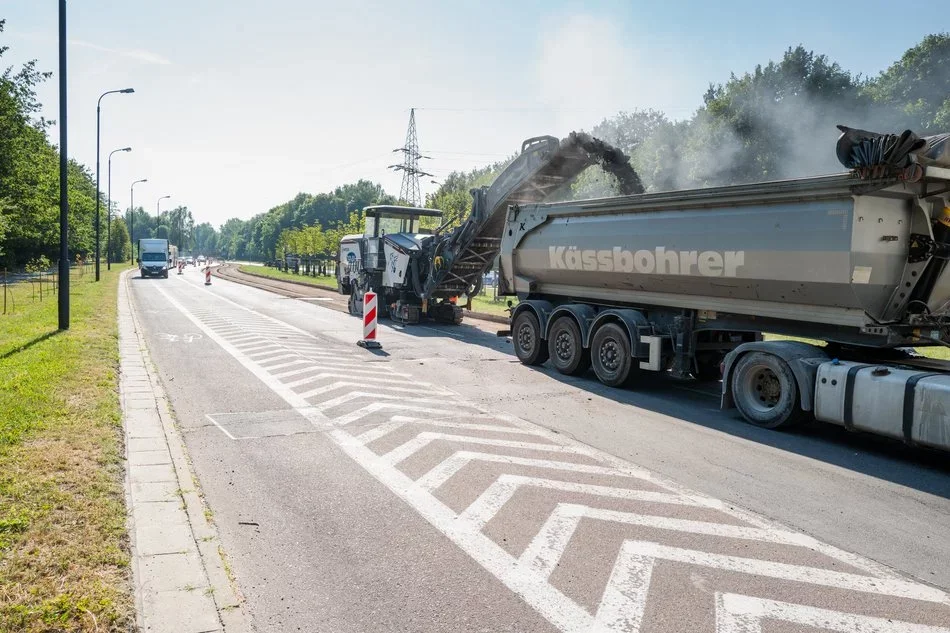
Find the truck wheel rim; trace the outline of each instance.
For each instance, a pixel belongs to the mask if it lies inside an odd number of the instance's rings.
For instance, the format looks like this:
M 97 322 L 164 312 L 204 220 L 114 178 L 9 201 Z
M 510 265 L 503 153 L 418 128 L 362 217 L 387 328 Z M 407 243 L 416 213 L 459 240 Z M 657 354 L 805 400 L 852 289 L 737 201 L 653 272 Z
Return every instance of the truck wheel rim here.
M 782 387 L 781 382 L 777 375 L 768 367 L 759 367 L 750 372 L 749 378 L 753 403 L 760 411 L 771 411 L 774 407 L 778 405 L 782 398 Z
M 572 359 L 574 354 L 573 347 L 573 341 L 571 335 L 566 331 L 560 331 L 555 338 L 555 350 L 559 359 L 564 362 L 568 362 Z
M 610 372 L 616 372 L 620 366 L 620 352 L 619 347 L 616 341 L 612 339 L 606 339 L 601 345 L 599 351 L 599 357 L 601 365 L 604 369 Z
M 520 348 L 526 353 L 530 353 L 534 345 L 534 337 L 531 328 L 527 323 L 521 326 L 518 332 L 518 343 Z

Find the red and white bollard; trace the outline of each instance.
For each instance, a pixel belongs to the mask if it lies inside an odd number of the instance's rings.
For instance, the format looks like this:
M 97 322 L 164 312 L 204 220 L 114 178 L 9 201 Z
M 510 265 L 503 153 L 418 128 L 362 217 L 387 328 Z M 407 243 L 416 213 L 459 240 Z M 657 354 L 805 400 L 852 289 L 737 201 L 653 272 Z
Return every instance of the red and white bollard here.
M 182 275 L 183 273 L 183 269 L 184 265 L 182 260 L 180 260 L 179 259 L 177 269 L 178 267 L 178 275 Z
M 205 268 L 205 281 L 204 285 L 208 286 L 211 285 L 211 267 L 209 266 Z
M 380 343 L 376 340 L 377 330 L 377 295 L 371 289 L 363 295 L 363 339 L 357 342 L 358 346 L 369 349 L 378 349 L 382 347 Z

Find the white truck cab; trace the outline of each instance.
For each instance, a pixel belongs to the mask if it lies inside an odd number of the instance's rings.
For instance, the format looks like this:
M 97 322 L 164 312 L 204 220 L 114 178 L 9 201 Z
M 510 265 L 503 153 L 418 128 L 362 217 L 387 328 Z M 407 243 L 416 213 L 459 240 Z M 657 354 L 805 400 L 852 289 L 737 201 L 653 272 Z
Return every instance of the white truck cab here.
M 162 239 L 149 238 L 139 240 L 139 256 L 138 261 L 141 277 L 159 277 L 168 278 L 168 268 L 173 264 L 171 251 L 170 250 L 168 240 Z

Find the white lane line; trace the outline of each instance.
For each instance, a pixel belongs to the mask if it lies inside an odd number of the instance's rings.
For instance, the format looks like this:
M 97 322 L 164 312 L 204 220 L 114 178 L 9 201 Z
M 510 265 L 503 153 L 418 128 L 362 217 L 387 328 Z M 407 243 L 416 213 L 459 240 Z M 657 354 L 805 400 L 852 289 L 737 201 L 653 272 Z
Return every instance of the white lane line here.
M 803 547 L 811 547 L 815 540 L 806 535 L 783 530 L 767 529 L 649 515 L 596 508 L 579 504 L 559 503 L 541 529 L 520 557 L 520 561 L 548 578 L 557 566 L 582 519 L 591 519 L 687 533 L 764 542 Z
M 366 383 L 371 380 L 378 380 L 380 376 L 388 376 L 392 374 L 385 372 L 380 372 L 368 370 L 351 370 L 330 372 L 326 372 L 327 367 L 313 364 L 308 370 L 322 372 L 318 374 L 301 378 L 297 380 L 286 383 L 289 387 L 297 387 L 312 383 L 321 380 L 330 378 L 338 380 L 342 378 L 352 378 L 364 380 L 364 387 L 370 386 Z M 294 375 L 288 373 L 288 377 Z
M 594 621 L 590 614 L 548 583 L 525 567 L 517 564 L 511 556 L 495 543 L 479 532 L 472 531 L 464 525 L 457 522 L 455 513 L 432 496 L 421 490 L 403 473 L 382 463 L 376 455 L 343 430 L 332 431 L 330 435 L 347 454 L 400 498 L 406 501 L 425 519 L 560 630 L 566 633 L 587 633 Z
M 872 594 L 885 595 L 947 605 L 950 601 L 944 591 L 921 584 L 898 579 L 883 578 L 765 560 L 740 557 L 667 546 L 649 542 L 630 540 L 624 542 L 605 592 L 602 605 L 609 605 L 607 620 L 617 618 L 616 614 L 631 614 L 642 610 L 650 584 L 642 580 L 648 578 L 657 559 L 716 569 L 749 575 Z M 598 611 L 598 621 L 602 617 Z
M 383 381 L 374 380 L 372 385 L 368 385 L 364 382 L 339 381 L 300 393 L 301 397 L 309 398 L 327 393 L 347 387 L 358 388 L 365 388 L 368 386 L 378 389 L 382 389 L 393 392 L 416 394 L 430 394 L 434 393 L 448 396 L 455 395 L 450 392 L 435 387 L 423 388 L 414 388 L 396 387 L 379 383 Z
M 291 407 L 303 412 L 311 409 L 310 403 L 301 398 L 291 389 L 285 386 L 275 379 L 265 370 L 222 337 L 209 326 L 203 323 L 167 292 L 160 287 L 156 286 L 156 290 L 164 296 L 168 304 L 180 311 L 183 315 L 191 321 L 250 372 L 268 386 L 278 395 L 286 401 Z
M 417 486 L 411 479 L 397 470 L 381 463 L 376 455 L 340 428 L 328 434 L 352 459 L 399 497 L 411 505 L 420 515 L 555 626 L 566 633 L 586 633 L 594 621 L 591 615 L 533 572 L 515 563 L 511 556 L 495 543 L 480 533 L 460 530 L 453 511 Z M 169 303 L 198 325 L 216 342 L 264 383 L 318 427 L 326 427 L 327 418 L 275 378 L 261 369 L 203 324 L 163 290 L 159 289 Z M 438 411 L 442 414 L 451 414 L 451 411 Z M 405 407 L 416 410 L 420 407 Z
M 280 369 L 297 365 L 304 364 L 309 364 L 311 361 L 307 359 L 302 359 L 298 358 L 297 360 L 282 363 L 275 365 L 266 365 L 265 368 L 270 372 Z
M 255 337 L 256 340 L 252 343 L 235 345 L 242 353 L 249 354 L 260 351 L 274 349 L 274 344 L 267 342 L 260 342 L 259 337 Z
M 263 342 L 260 336 L 254 335 L 250 335 L 246 336 L 238 337 L 228 339 L 230 342 L 240 349 L 244 349 L 258 345 Z
M 430 432 L 422 432 L 415 437 L 382 456 L 382 461 L 393 466 L 403 461 L 413 454 L 435 441 L 439 440 L 460 443 L 502 447 L 543 452 L 564 453 L 578 455 L 577 451 L 559 444 L 541 443 L 497 439 L 446 433 Z
M 334 424 L 340 426 L 344 426 L 357 421 L 365 417 L 384 410 L 389 410 L 422 413 L 429 413 L 436 417 L 452 415 L 458 415 L 458 411 L 418 406 L 396 402 L 374 402 L 352 412 L 342 416 L 333 419 Z
M 426 418 L 415 418 L 404 416 L 393 416 L 390 420 L 357 436 L 362 443 L 368 444 L 410 424 L 415 424 L 433 426 L 444 428 L 478 431 L 524 434 L 529 435 L 527 432 L 507 426 L 488 424 L 475 424 Z M 540 434 L 532 433 L 536 436 Z
M 309 366 L 292 370 L 287 371 L 278 373 L 272 375 L 276 378 L 281 379 L 291 377 L 302 374 L 312 371 L 318 371 L 321 369 L 319 367 L 311 363 Z M 330 374 L 325 374 L 328 376 Z
M 839 633 L 950 633 L 950 628 L 917 624 L 885 618 L 851 614 L 837 611 L 737 594 L 716 594 L 716 633 L 762 633 L 763 620 L 791 623 L 812 629 L 832 631 Z
M 459 517 L 470 521 L 480 529 L 498 513 L 501 509 L 515 494 L 521 487 L 531 487 L 617 499 L 640 501 L 715 509 L 722 509 L 722 502 L 699 496 L 689 496 L 673 493 L 581 483 L 521 475 L 501 474 Z
M 363 391 L 354 391 L 326 401 L 314 404 L 315 407 L 322 411 L 326 411 L 359 399 L 367 399 L 371 400 L 378 399 L 397 400 L 401 402 L 416 404 L 446 404 L 445 399 L 433 398 L 410 398 L 399 396 Z M 457 411 L 459 407 L 471 408 L 475 409 L 474 405 L 460 405 L 453 403 Z M 459 414 L 464 414 L 466 411 L 459 411 Z
M 518 457 L 496 454 L 467 451 L 458 451 L 421 477 L 417 482 L 420 487 L 431 492 L 438 488 L 465 466 L 474 461 L 481 461 L 534 467 L 591 474 L 611 475 L 637 477 L 632 474 L 619 471 L 612 467 L 597 466 L 566 462 Z
M 251 354 L 247 354 L 248 358 L 259 364 L 276 360 L 280 360 L 288 358 L 301 358 L 298 354 L 289 352 L 283 348 L 265 352 L 260 352 Z
M 454 513 L 396 469 L 383 465 L 375 454 L 342 429 L 333 430 L 326 417 L 230 346 L 159 288 L 172 305 L 181 311 L 251 372 L 319 428 L 331 428 L 328 434 L 349 455 L 369 472 L 417 510 L 421 515 L 561 630 L 576 633 L 589 633 L 594 622 L 588 613 L 545 582 L 539 582 L 538 575 L 516 561 L 483 534 L 470 532 L 471 526 L 459 521 Z M 519 463 L 531 466 L 545 465 L 579 471 L 576 464 L 547 463 L 543 460 L 512 459 L 506 456 L 472 453 L 459 453 L 460 463 L 448 469 L 454 472 L 473 459 Z M 632 476 L 629 471 L 637 471 L 644 478 L 676 491 L 687 491 L 684 487 L 672 482 L 660 482 L 642 469 L 635 469 L 614 456 L 604 454 L 600 457 L 606 463 L 614 464 L 614 469 L 602 468 L 604 474 Z M 601 622 L 597 630 L 606 630 L 604 618 L 609 616 L 610 605 L 605 593 L 605 602 L 598 612 Z M 726 512 L 764 524 L 765 519 L 726 507 Z M 513 416 L 495 416 L 519 427 L 534 426 Z M 622 592 L 614 603 L 625 608 L 626 599 Z M 220 299 L 252 313 L 257 313 L 215 294 Z M 384 408 L 402 408 L 392 403 L 378 403 Z M 551 433 L 567 444 L 579 444 Z M 445 474 L 447 462 L 443 462 L 440 476 Z M 631 555 L 650 559 L 632 551 Z M 624 609 L 615 609 L 615 613 L 623 613 Z M 620 569 L 615 566 L 613 578 Z M 650 585 L 648 577 L 643 586 Z M 645 567 L 649 574 L 652 565 Z M 274 319 L 261 314 L 264 319 Z
M 209 420 L 226 435 L 226 436 L 232 440 L 236 440 L 237 439 L 210 415 L 206 414 L 206 418 Z
M 380 364 L 363 362 L 358 360 L 348 361 L 337 361 L 330 363 L 316 360 L 321 368 L 345 373 L 349 372 L 401 377 L 410 378 L 411 374 L 394 371 Z

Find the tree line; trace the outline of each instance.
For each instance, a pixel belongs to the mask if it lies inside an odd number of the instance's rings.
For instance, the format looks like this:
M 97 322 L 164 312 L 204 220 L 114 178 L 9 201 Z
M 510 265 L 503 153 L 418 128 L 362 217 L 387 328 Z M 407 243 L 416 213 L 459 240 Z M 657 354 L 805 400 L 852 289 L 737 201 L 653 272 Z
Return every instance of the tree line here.
M 752 71 L 732 76 L 724 84 L 710 84 L 694 116 L 678 122 L 655 110 L 621 112 L 600 122 L 589 132 L 625 151 L 650 192 L 766 181 L 842 171 L 834 153 L 838 123 L 880 131 L 899 131 L 909 128 L 922 135 L 950 131 L 950 33 L 929 35 L 876 77 L 868 78 L 850 72 L 825 56 L 799 46 L 787 49 L 780 60 L 757 65 Z M 341 235 L 362 232 L 360 210 L 371 204 L 399 203 L 376 183 L 363 180 L 323 194 L 298 196 L 248 220 L 229 219 L 216 234 L 217 253 L 228 258 L 272 259 L 289 253 L 327 258 L 336 252 Z M 449 227 L 457 226 L 468 216 L 472 200 L 470 190 L 491 183 L 513 158 L 468 171 L 453 171 L 426 200 L 426 206 L 442 210 Z M 583 198 L 615 194 L 615 183 L 598 168 L 591 168 L 580 177 L 567 196 Z
M 17 69 L 8 66 L 0 75 L 0 266 L 17 267 L 33 262 L 49 262 L 59 257 L 59 153 L 46 137 L 51 123 L 40 115 L 41 104 L 37 101 L 35 87 L 50 77 L 50 73 L 40 72 L 33 61 Z M 95 182 L 88 168 L 71 159 L 68 163 L 68 195 L 70 207 L 69 221 L 71 228 L 68 245 L 71 256 L 94 251 Z M 0 61 L 8 50 L 8 46 L 0 45 Z M 0 35 L 6 21 L 0 19 Z
M 621 112 L 597 124 L 590 132 L 625 151 L 649 192 L 765 181 L 842 171 L 835 158 L 836 124 L 888 132 L 910 129 L 923 135 L 950 131 L 950 33 L 929 35 L 876 77 L 863 77 L 847 70 L 825 56 L 800 46 L 788 49 L 779 61 L 772 61 L 708 87 L 696 112 L 687 120 L 674 120 L 655 110 Z M 154 217 L 139 207 L 132 212 L 113 216 L 111 249 L 116 260 L 129 259 L 131 242 L 144 237 L 164 237 L 179 245 L 181 251 L 235 259 L 272 260 L 289 253 L 318 257 L 332 257 L 343 234 L 362 232 L 362 209 L 373 204 L 394 204 L 400 202 L 375 182 L 360 180 L 325 193 L 301 194 L 249 219 L 231 218 L 217 228 L 208 223 L 195 224 L 188 207 L 178 207 Z M 45 135 L 50 123 L 41 117 L 34 87 L 49 77 L 30 62 L 18 69 L 7 68 L 0 77 L 0 265 L 19 266 L 41 257 L 54 259 L 58 251 L 58 152 Z M 95 182 L 86 166 L 69 161 L 70 257 L 94 251 Z M 512 158 L 470 171 L 452 172 L 426 200 L 427 207 L 441 209 L 450 228 L 466 218 L 471 206 L 470 189 L 490 184 Z M 594 167 L 580 177 L 566 195 L 576 198 L 610 195 L 616 191 L 611 178 Z M 0 58 L 8 48 L 0 45 Z
M 930 34 L 877 76 L 870 78 L 851 73 L 829 58 L 800 46 L 788 49 L 779 61 L 771 61 L 739 76 L 734 74 L 723 84 L 710 84 L 697 111 L 688 120 L 676 121 L 653 109 L 621 112 L 602 121 L 589 132 L 625 151 L 648 191 L 652 192 L 757 182 L 839 172 L 843 169 L 835 157 L 836 123 L 883 132 L 898 132 L 908 128 L 922 135 L 950 132 L 950 33 Z M 427 205 L 441 209 L 456 223 L 465 218 L 472 201 L 468 190 L 491 182 L 511 160 L 467 172 L 453 172 L 427 200 Z M 615 182 L 598 168 L 591 168 L 578 179 L 568 196 L 579 199 L 616 194 Z

